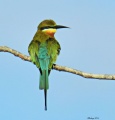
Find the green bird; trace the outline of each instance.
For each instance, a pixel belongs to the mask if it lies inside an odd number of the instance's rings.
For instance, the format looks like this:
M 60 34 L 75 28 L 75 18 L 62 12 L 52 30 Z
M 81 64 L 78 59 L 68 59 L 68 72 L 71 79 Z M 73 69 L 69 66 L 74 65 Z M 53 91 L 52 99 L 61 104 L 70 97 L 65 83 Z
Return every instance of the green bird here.
M 32 61 L 36 66 L 39 69 L 40 73 L 39 88 L 40 90 L 44 90 L 45 104 L 45 110 L 47 110 L 47 91 L 49 88 L 49 86 L 48 77 L 53 66 L 53 65 L 56 61 L 58 55 L 59 55 L 61 48 L 59 42 L 55 39 L 54 34 L 55 34 L 57 29 L 62 28 L 70 28 L 65 26 L 60 25 L 56 25 L 56 23 L 52 20 L 45 20 L 41 22 L 38 26 L 37 32 L 35 34 L 33 38 L 33 39 L 29 45 L 28 50 L 29 53 Z

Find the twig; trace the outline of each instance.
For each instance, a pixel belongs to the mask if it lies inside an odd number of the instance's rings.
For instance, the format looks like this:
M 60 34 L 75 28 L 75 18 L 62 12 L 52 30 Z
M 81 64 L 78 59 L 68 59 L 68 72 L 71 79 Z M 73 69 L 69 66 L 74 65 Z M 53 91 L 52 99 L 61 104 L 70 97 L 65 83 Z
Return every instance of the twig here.
M 8 52 L 16 56 L 17 57 L 19 57 L 23 60 L 31 62 L 30 57 L 23 54 L 17 51 L 6 46 L 0 46 L 0 52 Z
M 63 66 L 60 66 L 55 64 L 53 67 L 53 69 L 60 71 L 62 71 L 72 73 L 80 76 L 86 78 L 98 79 L 109 80 L 115 80 L 115 75 L 105 74 L 96 74 L 88 73 L 78 70 Z M 21 53 L 15 50 L 5 46 L 0 46 L 0 52 L 8 52 L 16 56 L 21 58 L 23 60 L 31 62 L 31 60 L 29 56 L 24 55 Z

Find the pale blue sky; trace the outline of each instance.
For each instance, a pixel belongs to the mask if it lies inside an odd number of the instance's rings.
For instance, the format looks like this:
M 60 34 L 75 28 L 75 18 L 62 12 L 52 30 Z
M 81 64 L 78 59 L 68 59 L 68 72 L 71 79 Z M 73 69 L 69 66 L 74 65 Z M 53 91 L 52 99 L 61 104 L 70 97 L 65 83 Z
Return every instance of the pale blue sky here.
M 68 26 L 72 29 L 64 29 L 58 30 L 55 36 L 61 45 L 61 53 L 56 63 L 59 65 L 67 66 L 87 72 L 94 73 L 115 74 L 115 0 L 47 0 L 18 0 L 20 1 L 12 0 L 0 0 L 0 46 L 8 46 L 21 52 L 28 55 L 28 46 L 34 35 L 37 29 L 38 24 L 45 19 L 53 19 L 58 24 Z M 50 88 L 48 91 L 48 110 L 44 112 L 44 98 L 43 91 L 40 91 L 38 87 L 39 85 L 39 72 L 36 67 L 33 63 L 26 62 L 8 53 L 2 53 L 1 51 L 0 56 L 0 120 L 87 120 L 87 117 L 99 117 L 100 120 L 115 120 L 115 81 L 105 80 L 86 79 L 69 73 L 55 71 L 55 70 L 52 71 L 50 77 Z

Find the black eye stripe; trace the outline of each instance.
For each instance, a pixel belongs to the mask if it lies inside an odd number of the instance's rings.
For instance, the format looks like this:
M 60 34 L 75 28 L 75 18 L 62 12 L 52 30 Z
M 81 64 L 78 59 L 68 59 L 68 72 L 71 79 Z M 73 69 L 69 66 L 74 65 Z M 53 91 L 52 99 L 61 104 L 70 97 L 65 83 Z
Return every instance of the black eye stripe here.
M 42 27 L 41 30 L 48 29 L 50 27 L 48 26 L 44 26 L 46 27 Z
M 44 26 L 46 27 L 41 27 L 41 30 L 52 28 L 55 28 L 52 26 Z

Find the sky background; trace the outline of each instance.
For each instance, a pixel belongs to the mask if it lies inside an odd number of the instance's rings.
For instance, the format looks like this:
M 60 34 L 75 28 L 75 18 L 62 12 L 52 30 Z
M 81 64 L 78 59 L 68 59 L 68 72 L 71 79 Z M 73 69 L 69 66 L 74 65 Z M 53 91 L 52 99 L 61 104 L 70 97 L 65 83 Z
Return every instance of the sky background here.
M 0 46 L 7 46 L 12 48 L 28 56 L 28 46 L 34 35 L 37 29 L 38 24 L 45 19 L 53 19 L 58 24 L 68 26 L 72 29 L 62 29 L 58 30 L 55 36 L 61 45 L 61 52 L 56 63 L 56 64 L 69 67 L 83 71 L 92 73 L 103 74 L 115 74 L 115 0 L 18 0 L 0 0 Z M 54 70 L 53 69 L 50 75 L 50 88 L 48 91 L 48 109 L 46 112 L 44 109 L 44 95 L 43 91 L 39 90 L 39 72 L 35 65 L 29 62 L 24 61 L 17 57 L 9 53 L 0 52 L 0 120 L 86 120 L 90 117 L 94 118 L 96 117 L 100 120 L 115 120 L 115 81 L 106 80 L 88 79 L 69 73 L 61 72 Z

